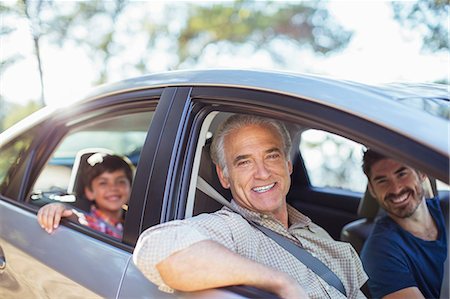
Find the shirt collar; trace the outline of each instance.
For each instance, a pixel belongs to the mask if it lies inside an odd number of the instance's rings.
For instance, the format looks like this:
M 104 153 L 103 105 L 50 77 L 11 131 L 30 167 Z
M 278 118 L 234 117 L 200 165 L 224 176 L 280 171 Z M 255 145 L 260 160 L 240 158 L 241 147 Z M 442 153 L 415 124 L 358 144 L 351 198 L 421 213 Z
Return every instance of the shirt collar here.
M 96 216 L 97 218 L 101 219 L 106 222 L 114 226 L 116 226 L 122 223 L 122 221 L 114 221 L 114 220 L 109 218 L 106 214 L 97 208 L 96 207 L 95 205 L 91 205 L 91 214 Z
M 276 226 L 284 227 L 278 220 L 269 215 L 252 211 L 248 209 L 237 204 L 235 200 L 231 200 L 231 206 L 245 218 L 264 226 L 269 226 L 269 228 Z M 287 203 L 288 214 L 289 220 L 289 229 L 296 228 L 304 228 L 309 226 L 312 222 L 310 218 L 305 215 L 301 213 L 293 207 Z

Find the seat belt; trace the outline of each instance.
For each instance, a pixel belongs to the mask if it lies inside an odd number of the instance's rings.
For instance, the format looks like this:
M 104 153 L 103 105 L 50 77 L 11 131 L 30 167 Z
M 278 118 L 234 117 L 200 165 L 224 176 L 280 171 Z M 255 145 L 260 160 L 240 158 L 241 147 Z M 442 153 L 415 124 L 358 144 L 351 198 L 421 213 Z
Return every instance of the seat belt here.
M 253 226 L 258 229 L 295 257 L 322 279 L 342 293 L 343 295 L 347 297 L 345 289 L 342 282 L 333 271 L 330 270 L 325 264 L 303 248 L 298 246 L 287 238 L 273 231 L 250 220 L 241 215 L 245 219 Z M 197 188 L 204 193 L 231 210 L 239 214 L 231 205 L 229 201 L 225 199 L 222 195 L 200 176 L 197 177 Z

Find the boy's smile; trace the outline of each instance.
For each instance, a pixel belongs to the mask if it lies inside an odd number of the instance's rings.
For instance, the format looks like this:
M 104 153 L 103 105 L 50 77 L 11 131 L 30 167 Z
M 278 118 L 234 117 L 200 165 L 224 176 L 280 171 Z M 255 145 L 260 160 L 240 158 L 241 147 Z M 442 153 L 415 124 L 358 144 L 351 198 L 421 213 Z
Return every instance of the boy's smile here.
M 128 202 L 131 188 L 130 183 L 126 176 L 125 172 L 122 170 L 118 170 L 113 172 L 105 172 L 93 179 L 90 187 L 85 187 L 85 193 L 89 200 L 95 201 L 97 208 L 114 219 L 120 218 L 122 210 L 122 206 Z

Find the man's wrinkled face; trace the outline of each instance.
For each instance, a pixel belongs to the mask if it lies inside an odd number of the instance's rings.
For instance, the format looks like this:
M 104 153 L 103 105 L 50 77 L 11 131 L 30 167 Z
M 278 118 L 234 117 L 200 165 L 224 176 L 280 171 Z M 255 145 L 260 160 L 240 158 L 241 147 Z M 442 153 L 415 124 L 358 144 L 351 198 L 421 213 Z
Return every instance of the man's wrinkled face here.
M 221 182 L 224 188 L 230 188 L 234 199 L 237 203 L 251 210 L 267 214 L 272 214 L 276 217 L 280 212 L 286 209 L 286 196 L 290 187 L 290 175 L 292 172 L 292 164 L 284 154 L 283 149 L 283 143 L 281 137 L 276 130 L 268 126 L 254 125 L 250 125 L 239 129 L 236 129 L 226 136 L 224 141 L 225 158 L 229 176 L 225 176 L 221 168 L 217 165 L 217 171 Z
M 403 164 L 391 159 L 382 159 L 372 165 L 369 181 L 369 189 L 380 205 L 392 216 L 399 218 L 407 218 L 414 214 L 423 199 L 424 193 L 422 183 L 426 176 Z

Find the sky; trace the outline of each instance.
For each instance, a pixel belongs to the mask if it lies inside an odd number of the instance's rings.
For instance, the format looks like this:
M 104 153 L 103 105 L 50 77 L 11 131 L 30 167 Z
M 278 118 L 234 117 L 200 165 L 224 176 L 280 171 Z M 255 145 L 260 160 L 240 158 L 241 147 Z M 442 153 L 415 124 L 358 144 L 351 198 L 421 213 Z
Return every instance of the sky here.
M 284 67 L 277 66 L 265 52 L 248 53 L 244 46 L 239 57 L 224 54 L 218 59 L 212 46 L 194 68 L 245 68 L 274 69 L 313 73 L 366 83 L 403 82 L 431 82 L 444 79 L 449 79 L 450 61 L 449 53 L 425 53 L 421 50 L 422 40 L 419 33 L 402 27 L 393 19 L 390 3 L 385 1 L 331 1 L 328 7 L 330 12 L 344 28 L 354 31 L 353 37 L 348 46 L 342 51 L 329 56 L 318 56 L 306 51 L 301 54 L 302 59 L 296 59 Z M 96 71 L 86 55 L 81 49 L 73 47 L 58 48 L 54 46 L 43 45 L 42 50 L 43 54 L 46 103 L 50 105 L 66 105 L 80 98 L 91 90 L 96 76 Z M 31 99 L 38 99 L 40 91 L 37 66 L 32 55 L 33 51 L 26 23 L 18 23 L 16 32 L 6 40 L 0 41 L 0 58 L 7 57 L 12 53 L 21 53 L 25 58 L 2 73 L 0 79 L 0 93 L 7 101 L 24 104 Z M 153 66 L 154 71 L 163 71 L 167 69 L 168 58 L 162 52 L 154 56 Z M 113 72 L 110 82 L 138 75 L 134 73 Z M 280 45 L 280 50 L 292 52 L 292 57 L 298 57 L 297 48 Z

